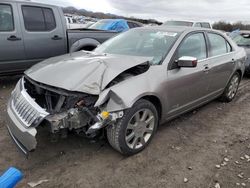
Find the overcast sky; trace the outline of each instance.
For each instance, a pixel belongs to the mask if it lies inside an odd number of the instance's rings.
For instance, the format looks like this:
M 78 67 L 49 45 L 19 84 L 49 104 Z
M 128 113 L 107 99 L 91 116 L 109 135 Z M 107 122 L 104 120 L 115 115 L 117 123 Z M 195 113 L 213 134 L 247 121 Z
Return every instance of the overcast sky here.
M 164 21 L 170 19 L 200 20 L 213 21 L 225 20 L 226 21 L 246 21 L 250 22 L 250 0 L 235 0 L 237 1 L 229 0 L 36 0 L 34 1 L 49 3 L 64 6 L 74 6 L 77 8 L 83 8 L 87 10 L 104 12 L 107 13 L 112 13 L 116 14 L 130 17 L 131 16 L 142 18 L 152 18 L 156 19 L 160 21 Z

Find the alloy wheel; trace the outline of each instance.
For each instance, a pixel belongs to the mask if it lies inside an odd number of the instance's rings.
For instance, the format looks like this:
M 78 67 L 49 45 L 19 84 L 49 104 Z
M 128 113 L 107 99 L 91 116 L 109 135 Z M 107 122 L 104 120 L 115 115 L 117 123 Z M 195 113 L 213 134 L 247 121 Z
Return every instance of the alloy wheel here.
M 229 99 L 233 99 L 235 96 L 237 92 L 240 80 L 238 76 L 239 75 L 234 75 L 232 79 L 231 80 L 230 85 L 228 89 L 228 95 Z
M 152 111 L 148 109 L 142 109 L 138 111 L 134 114 L 134 115 L 130 120 L 127 127 L 126 131 L 126 135 L 125 138 L 127 146 L 131 149 L 139 149 L 145 145 L 150 139 L 153 133 L 155 126 L 155 119 L 154 115 Z

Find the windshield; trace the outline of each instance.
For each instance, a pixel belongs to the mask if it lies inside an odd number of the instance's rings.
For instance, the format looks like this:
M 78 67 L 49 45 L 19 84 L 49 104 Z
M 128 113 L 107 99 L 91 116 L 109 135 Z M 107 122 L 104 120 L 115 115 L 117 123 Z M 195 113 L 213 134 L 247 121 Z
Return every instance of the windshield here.
M 236 43 L 237 45 L 242 46 L 250 46 L 250 34 L 239 34 L 241 35 L 237 35 L 233 37 L 233 39 Z
M 153 59 L 152 64 L 160 64 L 163 59 L 167 54 L 178 37 L 180 33 L 174 32 L 160 31 L 148 30 L 134 29 L 121 34 L 109 40 L 101 45 L 95 49 L 95 52 L 100 53 L 114 54 L 125 55 L 135 56 L 152 57 Z
M 171 26 L 185 26 L 192 27 L 193 26 L 193 22 L 181 21 L 168 21 L 164 23 L 164 25 Z

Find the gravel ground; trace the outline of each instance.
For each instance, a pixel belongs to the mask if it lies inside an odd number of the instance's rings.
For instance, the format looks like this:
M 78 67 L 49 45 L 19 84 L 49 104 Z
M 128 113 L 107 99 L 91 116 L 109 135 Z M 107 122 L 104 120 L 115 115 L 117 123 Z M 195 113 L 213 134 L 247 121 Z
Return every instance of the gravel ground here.
M 122 156 L 111 148 L 104 139 L 95 143 L 81 137 L 70 135 L 68 139 L 61 140 L 57 143 L 51 143 L 47 133 L 41 133 L 39 146 L 35 152 L 27 159 L 18 151 L 8 134 L 5 126 L 6 106 L 7 100 L 14 85 L 17 81 L 18 77 L 6 77 L 0 79 L 0 172 L 2 172 L 10 166 L 14 166 L 22 170 L 25 175 L 23 180 L 18 187 L 29 187 L 28 182 L 36 182 L 40 180 L 49 180 L 36 187 L 42 187 L 46 188 L 55 187 L 81 187 L 85 188 L 92 187 L 108 188 L 139 187 L 156 187 L 179 188 L 185 187 L 196 188 L 206 188 L 210 187 L 223 188 L 250 187 L 250 118 L 249 114 L 250 110 L 250 81 L 246 79 L 242 81 L 239 93 L 234 101 L 228 104 L 224 104 L 217 101 L 212 102 L 190 113 L 184 115 L 159 127 L 159 129 L 152 142 L 144 151 L 134 156 L 128 158 Z

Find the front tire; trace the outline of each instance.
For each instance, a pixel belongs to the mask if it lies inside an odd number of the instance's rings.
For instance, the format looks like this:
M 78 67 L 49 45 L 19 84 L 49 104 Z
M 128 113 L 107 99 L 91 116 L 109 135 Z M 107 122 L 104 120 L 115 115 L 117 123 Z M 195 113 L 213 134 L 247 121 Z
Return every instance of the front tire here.
M 158 113 L 154 105 L 150 102 L 146 100 L 142 99 L 133 105 L 133 107 L 125 111 L 123 117 L 117 121 L 114 125 L 107 127 L 107 137 L 110 144 L 114 149 L 125 155 L 133 155 L 143 150 L 151 141 L 157 129 L 158 123 Z
M 225 90 L 220 99 L 221 99 L 222 102 L 231 102 L 235 97 L 237 93 L 241 78 L 239 73 L 237 71 L 232 77 L 229 82 L 226 88 L 225 89 Z

